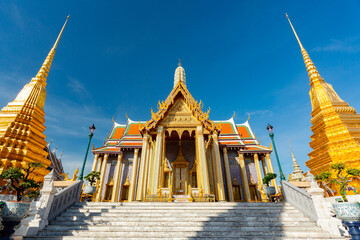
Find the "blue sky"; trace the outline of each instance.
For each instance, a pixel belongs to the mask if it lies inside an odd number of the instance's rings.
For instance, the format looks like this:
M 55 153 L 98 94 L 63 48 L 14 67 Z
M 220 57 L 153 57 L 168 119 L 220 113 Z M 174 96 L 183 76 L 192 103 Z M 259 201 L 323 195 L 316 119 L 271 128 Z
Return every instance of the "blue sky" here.
M 0 1 L 0 107 L 4 107 L 38 71 L 55 40 L 68 14 L 71 16 L 58 47 L 48 79 L 47 96 L 45 107 L 47 141 L 54 139 L 53 146 L 59 145 L 58 153 L 64 152 L 63 165 L 70 176 L 76 167 L 81 167 L 88 139 L 88 127 L 94 122 L 97 128 L 93 140 L 96 147 L 101 146 L 112 126 L 112 115 L 118 123 L 126 123 L 126 111 L 132 120 L 150 120 L 150 108 L 156 109 L 157 102 L 166 98 L 173 86 L 173 76 L 178 60 L 182 58 L 187 77 L 187 85 L 194 98 L 203 101 L 205 109 L 211 107 L 210 118 L 214 120 L 227 120 L 236 112 L 235 120 L 238 124 L 247 120 L 247 113 L 251 114 L 250 123 L 262 145 L 270 146 L 270 140 L 265 127 L 269 121 L 274 127 L 276 143 L 286 177 L 293 170 L 288 142 L 288 138 L 301 169 L 308 170 L 305 166 L 309 152 L 311 108 L 309 96 L 309 81 L 298 45 L 285 16 L 288 12 L 304 46 L 324 79 L 333 86 L 341 98 L 360 112 L 360 100 L 358 92 L 360 85 L 360 1 L 345 1 L 340 4 L 336 1 L 220 1 L 127 1 Z M 87 161 L 86 173 L 91 168 L 92 156 Z M 274 167 L 277 172 L 276 160 L 272 153 Z

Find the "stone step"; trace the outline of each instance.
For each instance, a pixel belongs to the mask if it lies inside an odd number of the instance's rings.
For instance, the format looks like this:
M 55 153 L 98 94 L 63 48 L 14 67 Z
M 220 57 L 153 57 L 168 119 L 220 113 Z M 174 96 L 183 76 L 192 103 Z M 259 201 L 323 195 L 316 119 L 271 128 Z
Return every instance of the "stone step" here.
M 167 217 L 161 216 L 155 217 L 147 216 L 135 217 L 131 216 L 127 217 L 119 216 L 108 217 L 104 216 L 74 216 L 70 215 L 66 216 L 62 215 L 56 218 L 56 220 L 69 221 L 80 221 L 84 220 L 99 221 L 105 221 L 103 222 L 112 221 L 129 221 L 133 222 L 138 221 L 145 221 L 149 222 L 160 221 L 169 221 L 173 222 L 184 221 L 190 222 L 197 221 L 197 222 L 204 221 L 237 221 L 235 222 L 248 221 L 270 222 L 277 221 L 285 222 L 290 221 L 298 221 L 300 222 L 305 221 L 309 221 L 309 218 L 303 217 L 304 216 L 298 217 L 279 217 L 273 216 L 266 218 L 262 216 L 250 216 L 252 217 L 245 216 L 241 217 L 237 216 L 204 216 L 198 217 L 200 216 L 175 217 L 165 216 Z
M 90 205 L 74 206 L 70 208 L 81 209 L 91 209 L 95 208 L 108 209 L 162 209 L 229 209 L 280 209 L 285 210 L 292 209 L 296 209 L 296 208 L 289 206 L 243 206 L 241 205 L 235 206 L 219 205 L 221 206 L 216 205 L 212 206 L 202 206 L 198 205 L 196 206 L 191 204 L 187 206 L 182 205 L 168 206 L 159 206 L 161 205 L 153 206 L 146 206 L 140 205 L 132 206 L 110 205 L 104 205 L 106 206 L 98 205 Z
M 146 217 L 157 218 L 177 216 L 178 217 L 199 217 L 197 216 L 206 217 L 215 217 L 219 216 L 230 217 L 234 216 L 243 217 L 251 215 L 251 216 L 268 218 L 275 217 L 294 217 L 294 218 L 304 216 L 300 213 L 288 213 L 284 212 L 276 214 L 270 213 L 272 212 L 267 213 L 259 212 L 242 212 L 234 213 L 230 211 L 228 212 L 216 213 L 218 212 L 185 212 L 181 213 L 181 212 L 175 214 L 171 212 L 157 213 L 150 213 L 146 212 L 136 213 L 122 213 L 122 214 L 111 212 L 82 212 L 84 213 L 66 211 L 61 215 L 65 217 L 69 216 L 86 217 L 102 216 L 105 217 L 121 217 L 125 218 L 130 217 Z
M 103 210 L 110 211 L 108 210 L 121 211 L 160 211 L 195 211 L 193 210 L 212 211 L 214 210 L 219 211 L 245 211 L 243 210 L 252 211 L 298 211 L 297 209 L 290 207 L 283 208 L 279 207 L 274 208 L 258 207 L 259 208 L 253 207 L 213 207 L 215 208 L 207 207 L 209 208 L 201 207 L 176 207 L 178 208 L 170 207 L 148 207 L 150 208 L 142 207 L 133 207 L 135 208 L 129 207 L 95 207 L 88 206 L 84 207 L 72 207 L 68 209 L 71 210 L 77 210 L 81 211 L 92 210 Z
M 216 237 L 222 239 L 228 237 L 234 238 L 232 237 L 267 237 L 271 238 L 282 237 L 295 237 L 299 238 L 299 236 L 304 237 L 302 238 L 330 237 L 330 234 L 325 233 L 321 231 L 315 232 L 305 231 L 268 231 L 264 232 L 260 231 L 248 232 L 226 231 L 201 231 L 197 232 L 193 231 L 169 231 L 165 232 L 145 231 L 121 231 L 105 232 L 97 231 L 96 233 L 88 231 L 78 231 L 74 230 L 65 232 L 61 231 L 43 231 L 39 232 L 38 236 L 65 236 L 88 237 L 93 237 L 95 234 L 104 238 L 111 237 L 115 237 L 130 238 L 128 237 L 137 238 L 143 237 L 145 236 L 151 238 L 175 238 L 180 236 L 185 238 L 194 237 Z
M 200 237 L 182 238 L 183 237 L 168 238 L 166 237 L 162 238 L 158 237 L 154 238 L 148 238 L 128 237 L 124 238 L 118 237 L 112 238 L 114 237 L 105 237 L 101 236 L 97 237 L 88 237 L 60 236 L 62 237 L 56 236 L 39 236 L 35 237 L 27 237 L 23 239 L 28 240 L 38 240 L 36 239 L 45 240 L 126 240 L 130 239 L 143 240 L 157 240 L 161 239 L 172 240 L 189 240 L 189 239 L 193 240 L 216 239 L 218 239 L 218 237 L 203 237 L 205 238 Z M 328 240 L 332 239 L 337 240 L 344 240 L 344 238 L 332 237 L 325 236 L 323 237 L 310 238 L 306 237 L 303 238 L 299 237 L 278 237 L 274 238 L 268 237 L 249 237 L 251 236 L 246 237 L 246 236 L 242 237 L 236 236 L 238 237 L 222 237 L 221 240 L 277 240 L 324 240 L 324 239 Z
M 195 226 L 208 226 L 223 227 L 234 226 L 275 226 L 292 227 L 299 226 L 304 227 L 308 226 L 310 227 L 315 226 L 315 222 L 311 221 L 287 221 L 289 222 L 270 221 L 266 222 L 262 221 L 209 221 L 210 222 L 202 221 L 197 222 L 193 221 L 176 221 L 176 226 L 180 227 Z M 151 222 L 141 221 L 132 221 L 134 222 L 126 221 L 115 221 L 111 220 L 107 221 L 94 221 L 90 220 L 76 221 L 70 221 L 52 220 L 47 228 L 51 228 L 53 225 L 68 226 L 104 226 L 115 226 L 113 227 L 121 226 L 125 226 L 132 227 L 137 226 L 150 227 L 154 227 L 163 226 L 170 227 L 174 226 L 174 222 L 168 221 L 157 222 L 149 221 Z
M 298 210 L 294 209 L 284 211 L 279 209 L 258 209 L 254 210 L 244 209 L 230 209 L 232 210 L 224 209 L 210 209 L 212 210 L 204 209 L 145 209 L 147 210 L 139 209 L 131 209 L 127 208 L 119 209 L 103 209 L 99 208 L 95 209 L 91 208 L 87 209 L 82 209 L 70 208 L 65 212 L 78 213 L 105 213 L 128 214 L 133 214 L 144 213 L 145 210 L 147 214 L 148 213 L 166 213 L 170 214 L 187 213 L 207 213 L 210 211 L 213 213 L 224 213 L 247 214 L 265 213 L 278 214 L 285 213 L 289 214 L 294 213 L 299 214 L 300 212 Z
M 81 231 L 81 230 L 89 232 L 112 232 L 116 231 L 127 232 L 178 232 L 194 231 L 198 232 L 202 231 L 209 232 L 221 232 L 223 231 L 228 232 L 232 231 L 241 232 L 276 232 L 299 231 L 305 232 L 309 231 L 314 232 L 319 232 L 322 230 L 316 226 L 304 226 L 306 227 L 299 226 L 293 227 L 271 226 L 258 226 L 254 227 L 244 226 L 207 226 L 205 223 L 205 226 L 188 226 L 184 227 L 178 226 L 166 226 L 154 227 L 134 226 L 130 228 L 127 226 L 117 226 L 115 229 L 114 226 L 103 226 L 99 225 L 91 226 L 65 226 L 55 225 L 49 226 L 46 230 L 46 232 L 57 232 L 55 231 L 64 232 Z

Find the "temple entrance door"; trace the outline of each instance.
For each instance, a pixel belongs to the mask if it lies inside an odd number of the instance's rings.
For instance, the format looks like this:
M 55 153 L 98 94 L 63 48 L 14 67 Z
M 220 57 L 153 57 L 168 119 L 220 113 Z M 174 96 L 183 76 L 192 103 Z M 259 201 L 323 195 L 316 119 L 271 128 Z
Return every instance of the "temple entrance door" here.
M 184 166 L 186 167 L 178 167 L 174 168 L 175 172 L 174 176 L 175 188 L 174 190 L 175 194 L 181 195 L 186 194 L 186 188 L 188 180 L 187 181 L 188 175 L 188 167 Z

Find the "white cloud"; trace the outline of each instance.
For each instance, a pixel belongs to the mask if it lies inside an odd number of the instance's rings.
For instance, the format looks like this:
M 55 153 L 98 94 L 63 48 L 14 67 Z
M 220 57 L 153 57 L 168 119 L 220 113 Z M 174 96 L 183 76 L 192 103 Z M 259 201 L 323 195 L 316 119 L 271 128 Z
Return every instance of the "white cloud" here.
M 360 38 L 348 38 L 350 39 L 342 40 L 338 40 L 332 39 L 328 45 L 322 46 L 317 47 L 312 50 L 315 52 L 340 52 L 355 53 L 360 51 Z

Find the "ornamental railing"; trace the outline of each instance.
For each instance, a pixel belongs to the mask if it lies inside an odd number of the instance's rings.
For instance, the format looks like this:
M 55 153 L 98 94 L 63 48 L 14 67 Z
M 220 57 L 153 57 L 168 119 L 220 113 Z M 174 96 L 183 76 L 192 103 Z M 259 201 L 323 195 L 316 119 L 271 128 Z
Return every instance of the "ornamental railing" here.
M 81 180 L 77 180 L 71 185 L 63 189 L 57 193 L 55 194 L 54 199 L 52 203 L 48 219 L 51 220 L 53 219 L 64 211 L 76 202 L 78 202 L 80 198 L 82 189 L 83 181 Z
M 290 203 L 299 210 L 301 211 L 311 219 L 316 221 L 318 218 L 317 212 L 311 195 L 305 191 L 301 189 L 286 181 L 281 181 L 282 188 L 282 192 L 284 196 L 285 201 Z

